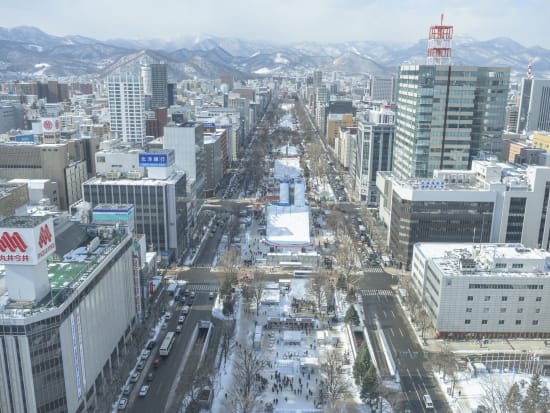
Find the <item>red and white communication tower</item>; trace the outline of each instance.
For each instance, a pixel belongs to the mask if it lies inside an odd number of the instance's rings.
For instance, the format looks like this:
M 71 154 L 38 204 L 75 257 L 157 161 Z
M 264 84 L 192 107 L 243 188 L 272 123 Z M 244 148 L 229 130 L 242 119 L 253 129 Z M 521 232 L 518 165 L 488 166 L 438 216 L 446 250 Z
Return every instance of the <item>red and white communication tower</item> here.
M 451 44 L 454 26 L 450 25 L 443 25 L 444 14 L 441 14 L 441 18 L 440 25 L 434 25 L 430 27 L 428 39 L 428 51 L 427 64 L 448 65 L 451 63 Z

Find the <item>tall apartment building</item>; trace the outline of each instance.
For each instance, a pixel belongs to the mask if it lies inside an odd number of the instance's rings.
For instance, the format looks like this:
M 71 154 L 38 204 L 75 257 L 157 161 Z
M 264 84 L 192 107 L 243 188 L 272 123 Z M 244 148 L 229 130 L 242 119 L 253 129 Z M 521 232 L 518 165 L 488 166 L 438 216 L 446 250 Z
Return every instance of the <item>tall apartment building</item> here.
M 550 338 L 550 253 L 544 250 L 527 248 L 523 244 L 451 243 L 419 243 L 415 245 L 411 276 L 413 289 L 419 298 L 433 325 L 436 338 L 468 339 L 511 338 Z
M 456 171 L 452 170 L 435 170 L 432 179 L 402 179 L 388 172 L 378 172 L 377 185 L 380 192 L 380 217 L 389 229 L 387 243 L 395 258 L 405 265 L 411 262 L 414 243 L 420 242 L 482 242 L 521 243 L 530 248 L 550 249 L 550 167 L 536 166 L 520 167 L 488 161 L 474 161 L 471 170 Z
M 143 90 L 143 85 L 141 77 L 130 73 L 119 73 L 107 77 L 108 100 L 110 119 L 110 130 L 113 137 L 129 143 L 135 146 L 142 146 L 145 140 L 146 133 L 145 110 L 145 106 Z
M 71 223 L 62 239 L 57 238 L 52 217 L 28 217 L 8 217 L 0 220 L 1 232 L 19 240 L 10 253 L 1 255 L 3 267 L 1 271 L 6 285 L 1 297 L 0 314 L 0 375 L 2 382 L 0 389 L 0 404 L 2 411 L 19 412 L 31 412 L 74 413 L 88 411 L 106 411 L 109 407 L 105 401 L 105 393 L 112 385 L 109 380 L 119 367 L 119 359 L 129 356 L 132 327 L 137 323 L 134 283 L 133 259 L 134 243 L 132 234 L 124 227 L 112 228 L 102 233 L 95 227 L 96 236 L 89 236 L 86 229 Z M 46 259 L 54 253 L 58 257 L 54 260 Z M 95 230 L 88 224 L 89 233 Z
M 400 67 L 397 90 L 397 111 L 393 169 L 396 174 L 404 178 L 419 178 L 430 177 L 435 169 L 468 169 L 472 161 L 482 153 L 500 154 L 500 148 L 509 83 L 510 68 L 439 65 L 408 65 Z
M 5 133 L 13 129 L 19 129 L 23 128 L 23 110 L 20 104 L 14 103 L 10 104 L 0 103 L 0 133 Z
M 524 131 L 550 131 L 550 79 L 524 79 L 522 83 L 520 112 L 518 122 L 518 134 Z
M 360 200 L 374 203 L 378 202 L 378 190 L 376 186 L 376 177 L 378 171 L 388 171 L 392 169 L 392 154 L 395 129 L 395 116 L 394 112 L 384 107 L 383 109 L 370 111 L 368 117 L 364 117 L 358 121 L 357 132 L 357 148 L 355 164 L 355 175 L 351 177 L 355 182 L 355 190 Z

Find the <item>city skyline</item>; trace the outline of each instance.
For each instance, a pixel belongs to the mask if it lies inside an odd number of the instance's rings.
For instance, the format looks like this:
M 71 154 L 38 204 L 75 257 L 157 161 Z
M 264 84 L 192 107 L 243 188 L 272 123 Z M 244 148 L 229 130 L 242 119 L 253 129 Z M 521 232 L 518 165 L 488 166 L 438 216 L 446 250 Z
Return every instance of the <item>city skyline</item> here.
M 452 0 L 441 2 L 430 0 L 415 1 L 409 0 L 339 0 L 305 1 L 285 0 L 278 2 L 266 1 L 238 0 L 229 3 L 210 0 L 199 2 L 192 1 L 187 6 L 173 0 L 162 0 L 153 8 L 125 0 L 114 2 L 99 0 L 92 5 L 81 1 L 54 0 L 47 2 L 32 0 L 26 3 L 14 2 L 0 5 L 0 27 L 33 26 L 53 35 L 81 35 L 103 40 L 122 38 L 139 40 L 158 39 L 173 41 L 204 35 L 286 43 L 306 41 L 332 42 L 366 40 L 412 43 L 427 36 L 429 25 L 438 24 L 441 12 L 445 14 L 445 23 L 455 26 L 455 36 L 487 40 L 499 37 L 509 37 L 526 46 L 538 46 L 550 48 L 550 41 L 545 32 L 545 18 L 550 12 L 550 3 L 540 0 L 529 0 L 522 2 L 511 0 L 462 1 Z M 336 19 L 340 11 L 343 15 Z

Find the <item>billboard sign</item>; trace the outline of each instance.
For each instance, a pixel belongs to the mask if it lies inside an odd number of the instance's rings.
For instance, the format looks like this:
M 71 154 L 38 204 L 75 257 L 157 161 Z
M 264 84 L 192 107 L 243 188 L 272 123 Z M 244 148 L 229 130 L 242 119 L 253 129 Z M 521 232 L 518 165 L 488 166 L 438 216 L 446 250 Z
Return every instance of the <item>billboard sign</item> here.
M 213 122 L 204 122 L 202 123 L 204 128 L 216 128 L 216 124 Z
M 172 166 L 175 162 L 175 153 L 173 150 L 168 152 L 158 153 L 139 153 L 139 167 L 165 167 Z
M 56 118 L 42 118 L 41 121 L 43 133 L 54 133 L 59 131 L 60 129 L 60 124 L 58 119 Z
M 23 134 L 19 135 L 16 135 L 15 140 L 17 142 L 27 142 L 34 143 L 34 135 L 32 134 Z
M 0 228 L 0 264 L 7 265 L 35 265 L 43 261 L 55 251 L 56 247 L 53 229 L 53 220 L 49 218 L 33 228 L 18 227 L 12 228 Z

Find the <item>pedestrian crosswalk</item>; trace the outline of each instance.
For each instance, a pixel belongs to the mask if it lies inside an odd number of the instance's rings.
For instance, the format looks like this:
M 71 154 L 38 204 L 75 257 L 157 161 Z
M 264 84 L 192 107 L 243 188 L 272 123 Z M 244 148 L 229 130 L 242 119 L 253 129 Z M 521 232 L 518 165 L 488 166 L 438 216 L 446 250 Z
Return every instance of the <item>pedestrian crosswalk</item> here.
M 381 267 L 363 267 L 363 271 L 368 272 L 377 272 L 381 273 L 384 272 L 383 268 Z
M 218 286 L 217 284 L 207 283 L 188 283 L 185 287 L 191 291 L 208 292 L 217 292 L 218 290 Z
M 394 295 L 394 294 L 393 290 L 377 289 L 364 289 L 360 291 L 363 296 L 370 296 L 381 295 L 390 296 Z

